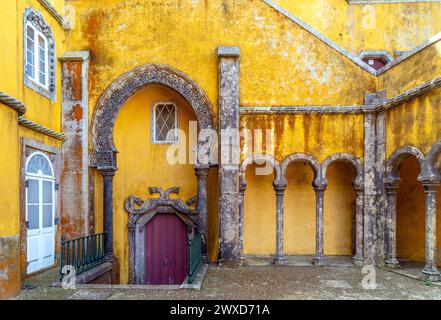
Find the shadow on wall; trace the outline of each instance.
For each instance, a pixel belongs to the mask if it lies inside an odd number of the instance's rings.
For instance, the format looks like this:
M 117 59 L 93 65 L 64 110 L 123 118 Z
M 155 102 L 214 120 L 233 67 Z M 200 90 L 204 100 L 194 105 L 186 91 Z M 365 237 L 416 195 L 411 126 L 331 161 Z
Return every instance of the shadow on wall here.
M 352 184 L 356 176 L 355 168 L 350 164 L 338 161 L 331 164 L 327 172 L 328 186 L 325 192 L 325 197 L 324 202 L 325 206 L 324 217 L 324 251 L 325 255 L 353 255 L 355 252 L 355 192 Z
M 425 262 L 425 198 L 424 191 L 421 185 L 417 180 L 420 171 L 420 167 L 418 161 L 415 157 L 411 156 L 405 160 L 401 166 L 400 171 L 401 182 L 397 192 L 397 258 L 421 262 Z

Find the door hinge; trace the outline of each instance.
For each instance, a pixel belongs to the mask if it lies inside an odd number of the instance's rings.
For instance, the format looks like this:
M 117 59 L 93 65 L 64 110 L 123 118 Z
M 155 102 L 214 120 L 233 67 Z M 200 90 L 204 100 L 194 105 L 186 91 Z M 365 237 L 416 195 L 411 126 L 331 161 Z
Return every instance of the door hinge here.
M 26 221 L 26 228 L 29 229 L 29 221 Z
M 29 186 L 29 180 L 25 180 L 25 187 L 28 188 Z
M 58 191 L 60 186 L 60 184 L 59 183 L 55 183 L 54 187 L 55 185 L 55 191 Z
M 60 219 L 61 218 L 56 217 L 54 223 L 55 225 L 59 225 Z

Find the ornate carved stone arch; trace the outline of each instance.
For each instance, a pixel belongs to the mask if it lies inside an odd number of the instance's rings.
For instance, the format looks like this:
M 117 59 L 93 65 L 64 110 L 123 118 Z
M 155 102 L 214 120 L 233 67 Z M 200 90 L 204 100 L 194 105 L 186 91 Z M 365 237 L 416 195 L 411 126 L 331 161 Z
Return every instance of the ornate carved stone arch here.
M 260 161 L 270 163 L 273 168 L 274 174 L 274 182 L 281 182 L 285 180 L 283 180 L 282 171 L 279 163 L 272 155 L 264 154 L 254 154 L 256 155 L 251 155 L 246 158 L 242 163 L 240 169 L 240 179 L 242 184 L 246 184 L 246 178 L 245 176 L 246 170 L 248 166 L 249 165 L 253 163 L 259 163 Z
M 424 154 L 418 149 L 412 146 L 405 146 L 395 151 L 389 158 L 386 163 L 386 182 L 393 182 L 399 180 L 400 178 L 399 170 L 401 165 L 405 160 L 411 156 L 416 157 L 418 161 L 420 166 L 420 170 L 424 169 L 426 160 Z
M 325 159 L 321 166 L 321 180 L 327 182 L 326 174 L 328 168 L 332 163 L 336 161 L 340 161 L 348 163 L 352 165 L 356 171 L 356 176 L 354 181 L 354 185 L 361 186 L 363 182 L 364 177 L 363 176 L 363 167 L 359 159 L 353 155 L 346 153 L 337 153 L 332 155 Z
M 151 84 L 156 84 L 163 85 L 177 92 L 190 104 L 196 115 L 200 129 L 216 129 L 216 124 L 212 105 L 203 90 L 186 74 L 169 66 L 160 64 L 150 64 L 140 66 L 124 74 L 114 81 L 106 90 L 98 102 L 94 110 L 92 125 L 92 138 L 93 152 L 91 162 L 92 166 L 100 168 L 111 168 L 116 169 L 116 156 L 117 150 L 114 143 L 113 136 L 114 125 L 119 112 L 129 98 L 138 91 Z
M 318 161 L 311 155 L 302 153 L 297 153 L 287 156 L 283 161 L 281 167 L 281 173 L 284 180 L 286 180 L 286 171 L 289 165 L 293 162 L 305 162 L 310 166 L 313 171 L 314 175 L 314 180 L 316 180 L 320 175 L 320 165 Z

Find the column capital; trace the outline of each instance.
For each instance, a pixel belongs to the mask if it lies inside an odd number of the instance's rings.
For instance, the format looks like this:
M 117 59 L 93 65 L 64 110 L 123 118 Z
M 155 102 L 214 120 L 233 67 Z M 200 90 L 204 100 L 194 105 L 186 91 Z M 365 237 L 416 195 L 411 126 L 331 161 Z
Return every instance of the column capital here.
M 352 183 L 354 190 L 355 190 L 357 194 L 363 193 L 364 191 L 364 186 L 363 182 L 354 182 Z
M 284 180 L 275 180 L 273 183 L 274 190 L 276 191 L 276 194 L 283 194 L 287 186 L 287 182 Z
M 240 53 L 240 47 L 236 46 L 219 46 L 217 52 L 219 57 L 222 58 L 235 58 L 239 57 Z
M 209 173 L 210 166 L 208 165 L 196 165 L 194 169 L 195 171 L 195 173 L 198 178 L 201 177 L 207 177 Z
M 104 168 L 102 169 L 98 168 L 98 169 L 101 173 L 103 177 L 107 177 L 114 176 L 116 172 L 116 169 L 114 168 Z
M 312 185 L 313 185 L 314 191 L 317 193 L 321 193 L 325 191 L 327 187 L 328 183 L 326 180 L 316 180 L 318 181 L 314 181 Z
M 392 194 L 396 193 L 398 188 L 401 181 L 401 179 L 389 179 L 385 181 L 385 189 L 387 194 Z
M 423 187 L 425 193 L 436 193 L 441 183 L 441 181 L 439 180 L 429 180 L 421 179 L 419 181 Z

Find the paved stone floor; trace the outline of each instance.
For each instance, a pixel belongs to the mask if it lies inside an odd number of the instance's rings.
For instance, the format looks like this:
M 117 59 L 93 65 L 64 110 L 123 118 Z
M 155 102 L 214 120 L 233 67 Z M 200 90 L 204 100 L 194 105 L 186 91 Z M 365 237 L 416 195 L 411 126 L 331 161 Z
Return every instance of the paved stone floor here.
M 395 273 L 377 268 L 376 271 L 377 289 L 363 289 L 362 280 L 365 275 L 359 267 L 351 266 L 321 267 L 313 266 L 276 266 L 272 265 L 260 266 L 244 266 L 232 269 L 212 265 L 209 270 L 201 291 L 184 289 L 174 290 L 130 289 L 115 288 L 111 289 L 94 289 L 86 288 L 74 289 L 51 288 L 47 285 L 50 281 L 51 276 L 43 275 L 26 283 L 20 295 L 12 299 L 157 299 L 254 299 L 382 299 L 441 299 L 441 286 L 421 281 Z M 56 276 L 55 269 L 52 276 Z

